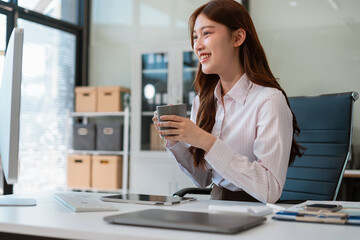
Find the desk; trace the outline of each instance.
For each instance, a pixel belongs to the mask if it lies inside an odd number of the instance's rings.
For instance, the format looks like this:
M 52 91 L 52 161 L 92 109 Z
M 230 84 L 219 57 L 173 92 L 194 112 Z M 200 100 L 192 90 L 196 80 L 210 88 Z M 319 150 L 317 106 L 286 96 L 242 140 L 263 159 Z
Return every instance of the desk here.
M 352 169 L 348 169 L 346 170 L 345 171 L 343 177 L 346 178 L 360 178 L 360 170 Z
M 21 195 L 14 195 L 17 197 L 31 197 L 37 199 L 38 205 L 34 207 L 0 207 L 0 239 L 4 239 L 1 234 L 1 232 L 40 236 L 67 239 L 86 239 L 90 240 L 121 239 L 168 239 L 172 240 L 189 239 L 205 240 L 247 239 L 256 240 L 263 239 L 286 240 L 323 239 L 339 239 L 343 240 L 352 239 L 357 239 L 360 235 L 360 226 L 320 224 L 288 222 L 272 220 L 270 215 L 265 223 L 259 226 L 235 235 L 215 234 L 186 231 L 127 226 L 108 224 L 101 219 L 105 216 L 150 208 L 160 208 L 177 210 L 196 211 L 208 211 L 209 204 L 222 204 L 226 205 L 232 202 L 222 201 L 201 200 L 172 206 L 152 206 L 131 204 L 111 203 L 119 208 L 119 212 L 83 213 L 75 213 L 70 211 L 53 197 L 53 192 L 42 192 L 38 193 Z

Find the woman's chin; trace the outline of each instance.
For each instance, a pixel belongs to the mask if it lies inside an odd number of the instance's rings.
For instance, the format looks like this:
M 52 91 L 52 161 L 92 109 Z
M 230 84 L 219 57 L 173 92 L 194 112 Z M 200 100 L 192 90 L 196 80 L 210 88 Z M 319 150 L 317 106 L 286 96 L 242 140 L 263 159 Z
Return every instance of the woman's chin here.
M 211 69 L 204 67 L 202 67 L 202 72 L 205 74 L 214 74 L 213 70 L 212 72 Z

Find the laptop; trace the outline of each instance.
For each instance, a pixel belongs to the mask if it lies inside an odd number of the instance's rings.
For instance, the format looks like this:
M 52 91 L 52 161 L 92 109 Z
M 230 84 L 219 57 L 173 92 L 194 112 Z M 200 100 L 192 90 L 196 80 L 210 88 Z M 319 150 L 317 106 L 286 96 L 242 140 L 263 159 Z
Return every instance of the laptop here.
M 151 209 L 103 217 L 105 221 L 112 224 L 130 225 L 137 226 L 184 230 L 217 233 L 234 234 L 243 231 L 261 224 L 267 219 L 263 217 L 240 214 L 208 213 L 202 212 L 176 211 L 174 210 Z

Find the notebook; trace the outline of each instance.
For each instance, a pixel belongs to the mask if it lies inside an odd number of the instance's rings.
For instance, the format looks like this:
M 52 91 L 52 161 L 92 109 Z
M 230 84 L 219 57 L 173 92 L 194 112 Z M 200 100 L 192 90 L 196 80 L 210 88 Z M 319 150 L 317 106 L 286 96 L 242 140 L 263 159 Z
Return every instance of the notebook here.
M 115 215 L 105 217 L 104 220 L 109 223 L 114 224 L 130 225 L 146 227 L 151 227 L 172 229 L 197 231 L 204 232 L 219 233 L 234 234 L 259 225 L 265 221 L 266 217 L 253 216 L 242 214 L 207 213 L 203 212 L 197 212 L 181 211 L 157 209 L 148 209 L 139 211 Z

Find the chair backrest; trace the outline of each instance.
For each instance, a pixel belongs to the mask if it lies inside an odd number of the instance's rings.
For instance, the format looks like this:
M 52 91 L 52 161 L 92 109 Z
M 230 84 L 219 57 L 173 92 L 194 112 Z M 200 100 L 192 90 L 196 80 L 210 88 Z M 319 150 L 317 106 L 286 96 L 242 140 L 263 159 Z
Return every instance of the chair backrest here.
M 338 192 L 346 165 L 350 155 L 352 132 L 352 125 L 353 103 L 359 97 L 356 92 L 343 93 L 306 97 L 289 97 L 289 101 L 292 109 L 297 119 L 301 132 L 297 139 L 298 143 L 306 148 L 304 155 L 301 158 L 297 157 L 292 165 L 289 167 L 283 192 L 279 201 L 294 200 L 335 200 Z

